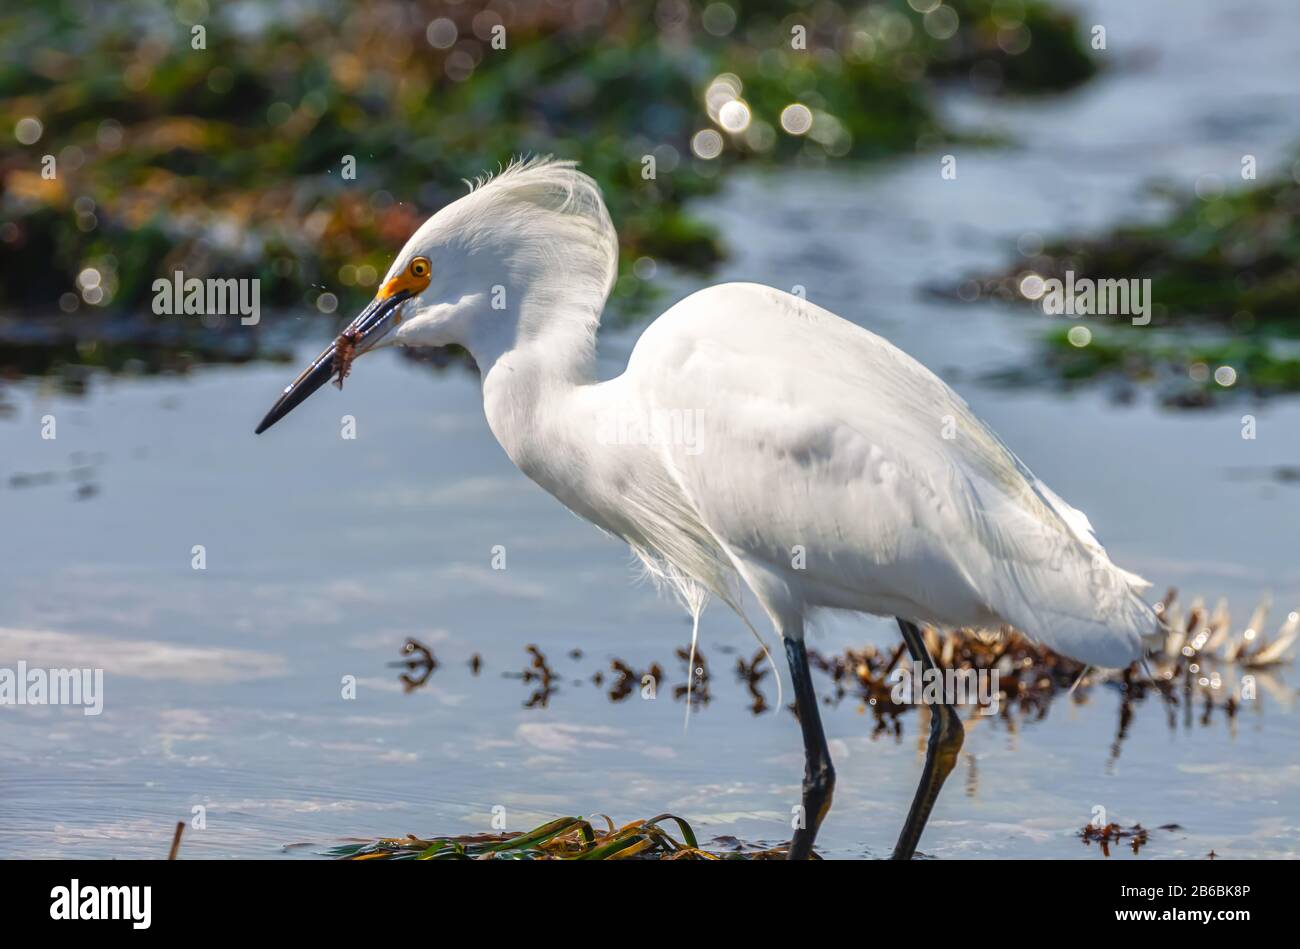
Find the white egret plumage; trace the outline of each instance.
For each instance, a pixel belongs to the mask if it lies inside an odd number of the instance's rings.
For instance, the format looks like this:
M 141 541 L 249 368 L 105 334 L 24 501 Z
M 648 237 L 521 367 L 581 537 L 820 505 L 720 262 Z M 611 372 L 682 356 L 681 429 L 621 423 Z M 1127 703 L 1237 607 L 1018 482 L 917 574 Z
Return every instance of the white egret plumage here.
M 791 857 L 808 857 L 835 783 L 803 644 L 808 616 L 821 608 L 894 616 L 915 661 L 934 667 L 915 623 L 1017 629 L 1069 656 L 1097 666 L 1123 666 L 1141 657 L 1143 636 L 1157 629 L 1156 613 L 1138 595 L 1148 584 L 1111 563 L 1086 518 L 1041 483 L 938 377 L 889 342 L 803 299 L 770 287 L 736 282 L 699 291 L 676 304 L 644 330 L 621 376 L 602 382 L 594 376 L 597 326 L 617 270 L 617 237 L 596 184 L 567 161 L 535 160 L 515 164 L 430 217 L 397 256 L 375 300 L 284 393 L 257 429 L 264 431 L 358 356 L 381 346 L 464 346 L 480 367 L 485 419 L 517 468 L 579 515 L 628 543 L 654 575 L 672 588 L 695 617 L 711 595 L 745 616 L 742 595 L 752 594 L 785 644 L 805 744 L 804 827 L 795 831 Z M 962 742 L 962 724 L 950 705 L 937 705 L 922 779 L 894 856 L 909 858 Z

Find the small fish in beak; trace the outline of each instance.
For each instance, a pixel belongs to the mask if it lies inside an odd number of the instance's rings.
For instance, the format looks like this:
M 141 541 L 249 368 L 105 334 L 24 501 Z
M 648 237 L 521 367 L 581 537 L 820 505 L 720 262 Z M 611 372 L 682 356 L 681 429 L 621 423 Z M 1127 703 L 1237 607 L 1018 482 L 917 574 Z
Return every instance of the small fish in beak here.
M 337 374 L 335 384 L 341 391 L 345 379 L 350 372 L 352 362 L 355 358 L 356 338 L 346 329 L 339 336 L 334 343 L 335 349 L 333 367 Z
M 284 389 L 279 398 L 255 430 L 257 435 L 267 430 L 335 376 L 337 386 L 341 389 L 355 358 L 373 348 L 400 320 L 401 304 L 426 289 L 430 280 L 430 261 L 423 257 L 416 257 L 383 285 L 376 297 L 297 378 Z
M 409 291 L 403 290 L 387 297 L 376 299 L 287 387 L 256 429 L 256 434 L 261 434 L 295 408 L 337 374 L 339 389 L 349 372 L 354 359 L 374 346 L 395 324 L 394 317 L 400 304 L 411 295 Z

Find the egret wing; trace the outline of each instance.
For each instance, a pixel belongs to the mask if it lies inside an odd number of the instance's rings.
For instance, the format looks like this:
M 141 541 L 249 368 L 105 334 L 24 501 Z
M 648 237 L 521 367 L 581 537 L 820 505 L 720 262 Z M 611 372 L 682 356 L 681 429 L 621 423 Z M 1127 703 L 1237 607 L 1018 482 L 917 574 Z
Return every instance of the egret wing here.
M 1143 581 L 1111 564 L 1085 517 L 1046 488 L 937 376 L 887 341 L 800 298 L 753 284 L 729 284 L 693 295 L 661 317 L 639 342 L 625 382 L 657 417 L 690 419 L 677 427 L 694 438 L 663 439 L 659 449 L 671 475 L 718 543 L 742 564 L 755 564 L 804 605 L 849 608 L 953 625 L 1012 625 L 1066 654 L 1097 665 L 1120 666 L 1140 656 L 1140 637 L 1156 628 L 1154 613 L 1134 592 Z

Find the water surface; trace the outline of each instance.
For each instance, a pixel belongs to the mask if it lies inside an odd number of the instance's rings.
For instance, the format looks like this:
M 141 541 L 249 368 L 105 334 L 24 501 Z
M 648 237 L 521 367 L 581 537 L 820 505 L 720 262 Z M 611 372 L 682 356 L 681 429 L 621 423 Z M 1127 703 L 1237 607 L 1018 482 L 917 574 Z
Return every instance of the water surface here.
M 0 665 L 92 665 L 106 670 L 105 714 L 92 718 L 68 708 L 0 708 L 0 856 L 162 856 L 175 821 L 205 807 L 207 829 L 186 832 L 189 857 L 311 855 L 341 837 L 487 830 L 495 807 L 516 830 L 562 814 L 606 813 L 621 821 L 672 810 L 709 835 L 784 840 L 802 769 L 798 727 L 789 712 L 750 713 L 748 692 L 730 671 L 755 645 L 739 622 L 715 607 L 702 624 L 713 698 L 683 731 L 683 704 L 670 694 L 686 677 L 673 651 L 690 640 L 684 616 L 636 577 L 626 551 L 572 516 L 515 471 L 484 426 L 475 375 L 458 370 L 435 373 L 385 352 L 361 362 L 342 392 L 323 391 L 265 437 L 251 429 L 292 373 L 281 366 L 210 367 L 185 378 L 95 378 L 82 399 L 37 381 L 5 386 L 12 411 L 0 417 Z M 702 211 L 718 220 L 733 256 L 714 279 L 753 279 L 790 288 L 888 337 L 950 380 L 1043 479 L 1090 516 L 1118 563 L 1189 595 L 1229 598 L 1238 626 L 1267 592 L 1282 612 L 1300 605 L 1300 487 L 1271 473 L 1300 463 L 1300 405 L 1294 398 L 1175 414 L 1145 398 L 1124 406 L 1099 389 L 1070 394 L 999 388 L 982 381 L 987 372 L 1033 359 L 1044 318 L 987 304 L 959 305 L 925 296 L 921 287 L 1008 262 L 1020 235 L 1091 229 L 1155 210 L 1146 182 L 1235 175 L 1242 153 L 1257 154 L 1262 177 L 1289 164 L 1287 146 L 1300 138 L 1300 35 L 1288 2 L 1126 4 L 1113 0 L 1085 6 L 1107 28 L 1114 68 L 1072 96 L 1025 103 L 959 98 L 949 108 L 971 129 L 1006 131 L 1014 147 L 960 151 L 957 181 L 940 180 L 937 154 L 865 170 L 738 173 Z M 1155 701 L 1140 706 L 1118 745 L 1119 696 L 1107 688 L 1054 704 L 1043 721 L 978 721 L 921 845 L 935 857 L 1100 858 L 1074 836 L 1100 805 L 1111 820 L 1160 827 L 1141 856 L 1293 856 L 1300 848 L 1300 768 L 1292 673 L 1282 669 L 1234 719 L 1173 716 Z M 872 716 L 851 700 L 824 710 L 840 784 L 820 841 L 833 856 L 887 856 L 920 768 L 924 737 L 909 714 L 899 737 L 873 734 Z M 655 701 L 608 699 L 611 658 L 641 670 L 659 662 L 668 679 Z M 391 667 L 408 635 L 431 645 L 441 665 L 422 688 L 406 693 Z M 824 652 L 896 636 L 887 621 L 829 622 L 814 642 Z M 510 675 L 529 666 L 526 643 L 545 653 L 559 684 L 544 706 L 527 707 L 534 687 Z M 636 339 L 634 330 L 602 339 L 603 370 L 615 373 Z M 1240 415 L 1257 414 L 1259 438 L 1242 441 Z M 57 416 L 58 439 L 39 438 L 44 414 Z M 358 438 L 340 438 L 341 416 L 355 416 Z M 695 286 L 667 274 L 670 297 Z M 195 544 L 206 549 L 206 570 L 191 568 Z M 506 549 L 507 570 L 491 569 L 496 546 Z M 298 356 L 311 356 L 325 340 L 306 339 Z M 344 699 L 345 677 L 356 677 L 356 699 Z

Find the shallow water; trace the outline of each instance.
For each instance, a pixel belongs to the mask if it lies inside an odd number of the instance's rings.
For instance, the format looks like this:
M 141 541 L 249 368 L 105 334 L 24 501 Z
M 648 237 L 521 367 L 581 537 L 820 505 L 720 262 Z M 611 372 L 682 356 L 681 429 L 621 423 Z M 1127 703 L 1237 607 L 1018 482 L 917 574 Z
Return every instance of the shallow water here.
M 270 365 L 202 369 L 186 379 L 95 379 L 86 398 L 70 399 L 35 381 L 5 389 L 16 410 L 0 419 L 0 509 L 5 527 L 0 590 L 0 667 L 90 665 L 105 669 L 105 713 L 92 718 L 70 708 L 0 707 L 0 855 L 161 856 L 175 821 L 204 806 L 207 828 L 188 830 L 182 853 L 194 857 L 314 854 L 341 837 L 486 830 L 497 807 L 514 830 L 563 814 L 607 813 L 621 821 L 672 810 L 709 835 L 784 840 L 802 766 L 797 724 L 787 712 L 754 715 L 731 667 L 755 645 L 740 623 L 715 607 L 705 615 L 701 644 L 713 674 L 711 698 L 683 731 L 683 704 L 670 694 L 686 677 L 673 651 L 690 640 L 681 612 L 635 579 L 626 551 L 572 516 L 516 472 L 485 429 L 473 374 L 431 371 L 388 354 L 368 357 L 341 392 L 324 391 L 262 439 L 251 429 L 293 371 Z M 1019 141 L 1012 149 L 958 151 L 958 180 L 940 180 L 936 155 L 865 171 L 739 174 L 708 207 L 734 254 L 716 277 L 806 286 L 809 298 L 885 335 L 949 379 L 1043 479 L 1091 517 L 1117 562 L 1185 595 L 1229 598 L 1237 627 L 1269 591 L 1280 613 L 1300 605 L 1300 485 L 1269 476 L 1279 466 L 1300 464 L 1300 401 L 1289 399 L 1173 414 L 1144 399 L 1124 407 L 1097 390 L 1067 395 L 982 384 L 982 373 L 1032 358 L 1044 318 L 987 304 L 957 305 L 924 296 L 918 288 L 1005 263 L 1020 234 L 1091 227 L 1152 210 L 1141 184 L 1159 176 L 1189 184 L 1208 172 L 1231 179 L 1244 152 L 1259 155 L 1262 176 L 1289 163 L 1284 147 L 1300 138 L 1300 34 L 1286 0 L 1253 3 L 1239 16 L 1213 3 L 1107 3 L 1086 6 L 1105 25 L 1117 66 L 1077 95 L 1031 103 L 952 102 L 953 116 L 974 129 L 1005 128 Z M 1120 705 L 1115 691 L 1094 688 L 1081 705 L 1059 698 L 1042 721 L 978 721 L 921 845 L 928 855 L 1100 858 L 1073 835 L 1104 806 L 1109 820 L 1157 828 L 1141 857 L 1295 855 L 1300 849 L 1300 731 L 1292 670 L 1283 668 L 1235 718 L 1186 723 L 1152 699 L 1139 706 L 1116 755 Z M 872 718 L 849 700 L 823 711 L 840 784 L 820 842 L 834 856 L 887 856 L 920 768 L 922 740 L 914 714 L 904 716 L 902 737 L 873 736 Z M 658 661 L 668 675 L 656 701 L 607 699 L 614 656 L 640 671 Z M 392 667 L 407 635 L 431 645 L 441 664 L 424 687 L 405 694 Z M 896 636 L 886 621 L 832 621 L 814 643 L 824 652 Z M 545 652 L 559 685 L 545 707 L 524 708 L 534 687 L 505 674 L 525 669 L 529 642 Z M 613 374 L 636 338 L 633 331 L 602 340 L 604 369 Z M 1259 438 L 1240 439 L 1240 415 L 1258 415 Z M 40 439 L 40 416 L 58 417 L 58 439 Z M 356 416 L 357 440 L 338 437 L 344 414 Z M 493 546 L 507 550 L 507 570 L 492 570 Z M 193 546 L 206 548 L 206 570 L 191 569 Z M 356 677 L 356 699 L 341 698 L 344 676 Z M 47 471 L 49 482 L 13 480 Z

